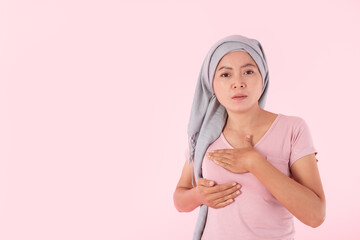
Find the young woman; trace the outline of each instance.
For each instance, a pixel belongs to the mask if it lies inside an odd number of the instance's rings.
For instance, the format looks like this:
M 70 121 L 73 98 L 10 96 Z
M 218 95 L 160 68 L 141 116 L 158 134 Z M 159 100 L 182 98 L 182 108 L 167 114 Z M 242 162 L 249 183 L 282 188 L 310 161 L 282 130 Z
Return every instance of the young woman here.
M 266 239 L 287 240 L 294 239 L 295 232 L 293 221 L 293 215 L 306 225 L 313 227 L 321 225 L 325 218 L 325 197 L 317 165 L 316 150 L 313 144 L 309 128 L 301 117 L 275 113 L 264 110 L 269 83 L 269 76 L 267 62 L 261 45 L 257 40 L 238 35 L 231 35 L 220 40 L 209 51 L 203 63 L 196 87 L 188 128 L 189 140 L 189 147 L 186 151 L 186 159 L 179 182 L 174 193 L 174 204 L 179 212 L 189 212 L 200 206 L 200 212 L 193 239 L 213 240 L 243 240 Z

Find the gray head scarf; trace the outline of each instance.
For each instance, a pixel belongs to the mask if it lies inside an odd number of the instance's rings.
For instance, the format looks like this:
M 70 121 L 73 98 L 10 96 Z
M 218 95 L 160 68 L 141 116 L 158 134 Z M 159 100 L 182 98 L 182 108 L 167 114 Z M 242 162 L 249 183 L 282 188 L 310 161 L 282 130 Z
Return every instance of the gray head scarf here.
M 264 52 L 261 45 L 257 40 L 248 38 L 240 35 L 231 35 L 222 39 L 213 45 L 203 61 L 195 91 L 188 128 L 189 154 L 189 163 L 193 162 L 196 182 L 202 177 L 202 160 L 210 144 L 214 142 L 221 134 L 226 122 L 228 116 L 225 108 L 218 101 L 212 88 L 213 77 L 217 66 L 223 56 L 230 52 L 237 51 L 245 51 L 251 56 L 259 68 L 263 82 L 263 87 L 261 96 L 258 102 L 260 107 L 264 109 L 269 83 L 269 76 L 267 63 Z M 200 212 L 194 234 L 194 240 L 200 240 L 204 229 L 208 209 L 207 205 L 200 205 Z

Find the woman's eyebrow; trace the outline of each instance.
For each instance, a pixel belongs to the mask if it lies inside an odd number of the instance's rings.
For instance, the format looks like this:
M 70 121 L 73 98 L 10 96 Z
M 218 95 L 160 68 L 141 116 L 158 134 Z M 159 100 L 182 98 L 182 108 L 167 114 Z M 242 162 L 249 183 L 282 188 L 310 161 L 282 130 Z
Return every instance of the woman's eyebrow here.
M 251 63 L 248 63 L 244 65 L 239 68 L 249 67 L 247 66 L 257 67 L 255 65 Z M 232 68 L 227 66 L 223 66 L 219 68 L 218 71 L 219 71 L 223 69 L 228 69 L 232 70 Z

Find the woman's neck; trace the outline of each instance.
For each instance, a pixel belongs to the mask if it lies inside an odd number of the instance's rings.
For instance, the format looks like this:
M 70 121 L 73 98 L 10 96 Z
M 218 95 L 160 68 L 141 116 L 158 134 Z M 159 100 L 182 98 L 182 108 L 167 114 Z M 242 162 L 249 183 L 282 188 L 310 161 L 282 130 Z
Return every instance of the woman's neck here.
M 228 111 L 228 117 L 224 129 L 233 131 L 238 132 L 251 131 L 251 130 L 256 128 L 263 123 L 263 121 L 264 117 L 270 113 L 264 110 L 259 107 L 257 107 L 245 112 L 234 112 Z

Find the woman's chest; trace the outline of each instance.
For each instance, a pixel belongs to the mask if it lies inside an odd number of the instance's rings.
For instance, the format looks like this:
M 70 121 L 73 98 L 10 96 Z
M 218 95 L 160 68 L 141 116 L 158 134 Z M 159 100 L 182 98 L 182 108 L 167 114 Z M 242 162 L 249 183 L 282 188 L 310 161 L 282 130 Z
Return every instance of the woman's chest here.
M 245 195 L 246 192 L 254 194 L 265 200 L 278 202 L 277 201 L 261 182 L 251 173 L 243 173 L 241 174 L 233 173 L 216 164 L 205 156 L 204 156 L 202 164 L 202 171 L 203 177 L 210 180 L 214 180 L 218 184 L 227 183 L 233 181 L 240 183 L 242 186 L 242 191 Z M 268 136 L 262 143 L 255 147 L 255 150 L 259 152 L 269 162 L 276 168 L 286 175 L 290 177 L 291 175 L 289 166 L 290 142 L 286 137 L 280 138 L 273 134 Z M 222 134 L 214 143 L 210 145 L 207 151 L 211 151 L 217 149 L 234 149 Z
M 202 165 L 203 177 L 206 179 L 215 181 L 216 184 L 222 184 L 230 182 L 236 182 L 242 185 L 241 190 L 243 196 L 256 196 L 261 199 L 272 202 L 276 202 L 277 201 L 273 196 L 261 182 L 251 173 L 242 173 L 240 174 L 231 172 L 214 163 L 214 162 L 205 157 Z

